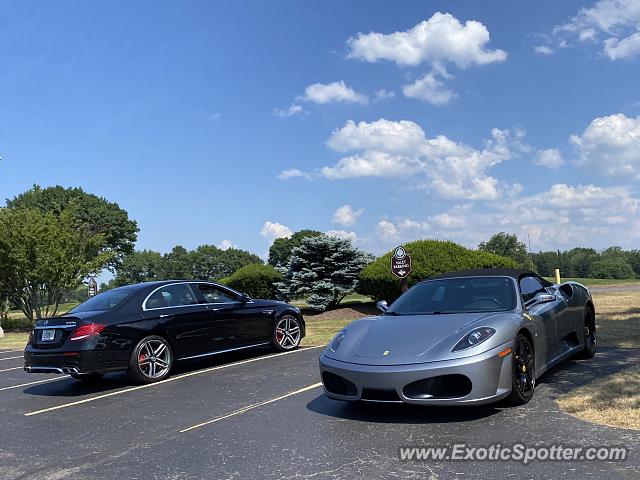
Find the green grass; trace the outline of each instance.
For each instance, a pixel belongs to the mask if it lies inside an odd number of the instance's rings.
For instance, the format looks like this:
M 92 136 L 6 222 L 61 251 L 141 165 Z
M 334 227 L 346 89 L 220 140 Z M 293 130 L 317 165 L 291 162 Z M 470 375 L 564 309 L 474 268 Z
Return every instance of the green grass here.
M 346 296 L 338 306 L 338 308 L 345 305 L 356 303 L 367 303 L 372 302 L 371 298 L 367 296 L 354 293 Z M 299 308 L 308 308 L 308 303 L 302 299 L 294 300 L 289 303 Z
M 561 282 L 574 281 L 583 284 L 586 286 L 611 285 L 629 284 L 633 284 L 640 283 L 640 279 L 606 279 L 584 278 L 577 278 L 579 277 L 569 278 L 561 277 Z M 548 280 L 555 283 L 555 277 L 542 277 Z
M 5 332 L 4 338 L 0 338 L 0 349 L 23 349 L 28 341 L 29 334 L 25 333 L 21 333 Z

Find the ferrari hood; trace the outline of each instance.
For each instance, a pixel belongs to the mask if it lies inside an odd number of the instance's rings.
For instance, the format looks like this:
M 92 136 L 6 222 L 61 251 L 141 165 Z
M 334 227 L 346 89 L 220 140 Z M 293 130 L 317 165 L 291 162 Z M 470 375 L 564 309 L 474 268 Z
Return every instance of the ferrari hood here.
M 447 358 L 455 358 L 459 356 L 451 353 L 451 349 L 468 331 L 471 325 L 499 314 L 487 313 L 443 314 L 425 315 L 383 316 L 367 318 L 354 322 L 347 328 L 347 332 L 336 352 L 326 349 L 324 355 L 332 359 L 353 363 L 371 365 L 401 365 L 421 363 L 446 359 L 441 357 L 443 352 Z

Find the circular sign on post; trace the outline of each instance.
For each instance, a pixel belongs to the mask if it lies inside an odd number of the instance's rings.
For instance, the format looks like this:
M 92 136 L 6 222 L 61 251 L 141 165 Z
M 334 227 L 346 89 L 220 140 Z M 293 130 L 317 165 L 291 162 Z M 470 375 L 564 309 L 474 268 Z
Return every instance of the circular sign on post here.
M 412 270 L 411 257 L 408 253 L 403 246 L 399 246 L 394 250 L 394 254 L 391 259 L 391 272 L 400 279 L 404 279 L 408 277 Z

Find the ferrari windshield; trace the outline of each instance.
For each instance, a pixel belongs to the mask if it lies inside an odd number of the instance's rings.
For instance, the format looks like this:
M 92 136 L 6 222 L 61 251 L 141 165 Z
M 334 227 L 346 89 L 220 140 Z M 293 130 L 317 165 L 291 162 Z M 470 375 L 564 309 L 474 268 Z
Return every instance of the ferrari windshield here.
M 426 281 L 415 285 L 392 304 L 385 314 L 392 315 L 442 314 L 451 313 L 486 312 L 508 311 L 516 307 L 516 295 L 513 282 L 509 277 L 470 277 L 468 278 L 455 278 Z

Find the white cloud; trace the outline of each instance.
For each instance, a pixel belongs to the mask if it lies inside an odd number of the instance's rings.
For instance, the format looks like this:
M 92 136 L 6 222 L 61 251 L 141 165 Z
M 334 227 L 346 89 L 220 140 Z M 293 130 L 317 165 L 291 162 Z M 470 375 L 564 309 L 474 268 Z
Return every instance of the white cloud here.
M 542 166 L 553 169 L 557 169 L 564 165 L 564 160 L 561 153 L 558 149 L 545 149 L 537 152 L 537 156 L 533 163 L 536 165 Z
M 293 178 L 302 177 L 310 180 L 311 176 L 307 173 L 295 168 L 291 168 L 282 171 L 278 174 L 277 178 L 281 180 L 287 180 Z
M 544 45 L 534 46 L 534 51 L 537 53 L 545 55 L 550 55 L 554 53 L 554 51 L 551 47 Z
M 413 122 L 405 120 L 399 121 L 392 121 L 383 119 L 371 122 L 361 122 L 357 124 L 352 120 L 348 120 L 343 127 L 334 131 L 327 142 L 327 146 L 332 149 L 341 152 L 356 150 L 379 150 L 391 153 L 406 153 L 414 151 L 424 142 L 425 138 L 424 132 L 420 126 Z
M 334 212 L 332 220 L 333 223 L 345 226 L 351 226 L 355 225 L 360 217 L 364 211 L 364 209 L 353 210 L 353 208 L 347 204 L 340 207 Z
M 368 97 L 354 90 L 346 85 L 344 81 L 339 81 L 326 84 L 318 83 L 310 85 L 306 88 L 304 96 L 300 97 L 300 100 L 320 104 L 324 104 L 333 102 L 356 103 L 364 104 L 368 103 Z
M 603 51 L 611 60 L 624 59 L 630 58 L 640 54 L 640 32 L 639 32 L 620 39 L 612 37 L 605 40 L 604 43 Z
M 378 222 L 375 228 L 377 234 L 380 240 L 386 243 L 396 242 L 400 239 L 398 230 L 394 224 L 386 220 L 382 220 Z
M 442 135 L 427 139 L 421 127 L 411 121 L 392 121 L 381 119 L 370 123 L 347 121 L 344 127 L 334 132 L 327 143 L 330 148 L 338 151 L 361 150 L 361 152 L 340 159 L 335 165 L 322 168 L 320 174 L 331 180 L 361 177 L 414 177 L 418 174 L 427 181 L 425 186 L 443 198 L 463 198 L 485 200 L 498 198 L 503 188 L 496 179 L 486 174 L 490 168 L 530 148 L 522 142 L 524 131 L 517 129 L 513 131 L 496 129 L 491 130 L 491 139 L 486 142 L 485 149 L 476 149 L 453 141 Z
M 420 222 L 410 218 L 405 218 L 399 222 L 398 227 L 401 232 L 411 232 L 409 231 L 418 232 L 422 232 L 430 230 L 431 226 L 428 222 Z
M 395 92 L 393 91 L 388 91 L 385 89 L 379 89 L 374 93 L 375 99 L 376 101 L 390 99 L 395 97 Z
M 640 55 L 640 2 L 636 0 L 599 0 L 590 7 L 581 8 L 575 16 L 565 23 L 554 28 L 550 41 L 558 41 L 560 47 L 567 46 L 570 41 L 574 39 L 581 43 L 595 43 L 601 46 L 603 55 L 607 56 L 610 60 L 627 59 Z
M 448 13 L 436 12 L 430 19 L 421 22 L 409 30 L 385 34 L 373 32 L 366 34 L 360 33 L 354 38 L 350 38 L 347 43 L 350 50 L 347 57 L 373 62 L 381 60 L 391 60 L 402 66 L 414 66 L 424 62 L 439 63 L 451 62 L 462 68 L 473 64 L 480 65 L 504 61 L 508 54 L 502 50 L 488 50 L 485 45 L 490 41 L 489 30 L 479 21 L 467 21 L 464 25 L 455 17 Z
M 274 109 L 273 114 L 278 117 L 283 118 L 291 117 L 297 115 L 305 113 L 303 107 L 293 102 L 289 107 L 286 108 Z
M 234 248 L 235 246 L 230 240 L 226 239 L 223 239 L 218 246 L 221 250 L 225 250 L 225 251 L 231 248 Z
M 634 248 L 640 240 L 640 199 L 633 197 L 627 190 L 620 188 L 608 188 L 591 185 L 580 185 L 554 184 L 548 190 L 536 194 L 512 199 L 508 202 L 493 202 L 480 207 L 476 204 L 468 204 L 455 207 L 428 218 L 433 229 L 429 236 L 437 238 L 447 238 L 474 248 L 498 231 L 514 232 L 522 239 L 530 237 L 534 251 L 542 249 L 571 248 L 576 246 L 609 247 L 614 240 L 627 248 Z M 399 240 L 405 241 L 406 237 L 399 233 Z
M 413 240 L 425 237 L 431 229 L 431 225 L 427 222 L 422 222 L 409 218 L 405 218 L 394 224 L 394 223 L 388 220 L 384 220 L 379 221 L 375 228 L 378 238 L 385 243 L 392 243 Z
M 577 147 L 579 154 L 578 164 L 597 172 L 612 176 L 616 175 L 629 176 L 636 179 L 640 179 L 640 116 L 632 119 L 621 113 L 597 118 L 592 121 L 581 135 L 572 135 L 570 140 Z
M 361 154 L 345 157 L 339 160 L 336 165 L 329 167 L 323 167 L 320 171 L 321 175 L 328 179 L 334 180 L 341 179 L 363 177 L 404 177 L 409 176 L 423 169 L 420 161 L 409 158 L 396 155 L 391 155 L 384 152 L 371 150 L 373 151 L 366 151 Z
M 352 231 L 338 230 L 329 230 L 324 233 L 327 235 L 333 237 L 350 240 L 351 242 L 355 242 L 359 240 L 359 238 L 356 233 Z
M 260 232 L 260 235 L 267 239 L 271 241 L 275 240 L 277 238 L 289 238 L 293 234 L 292 230 L 288 227 L 280 223 L 267 221 L 263 226 Z
M 445 105 L 458 96 L 453 90 L 447 88 L 444 83 L 437 76 L 447 79 L 451 77 L 444 68 L 434 68 L 433 70 L 411 84 L 402 86 L 403 94 L 407 97 L 420 99 L 437 106 Z
M 437 227 L 448 229 L 465 227 L 466 223 L 465 220 L 461 217 L 457 215 L 446 212 L 444 212 L 431 217 L 430 216 L 430 221 Z

